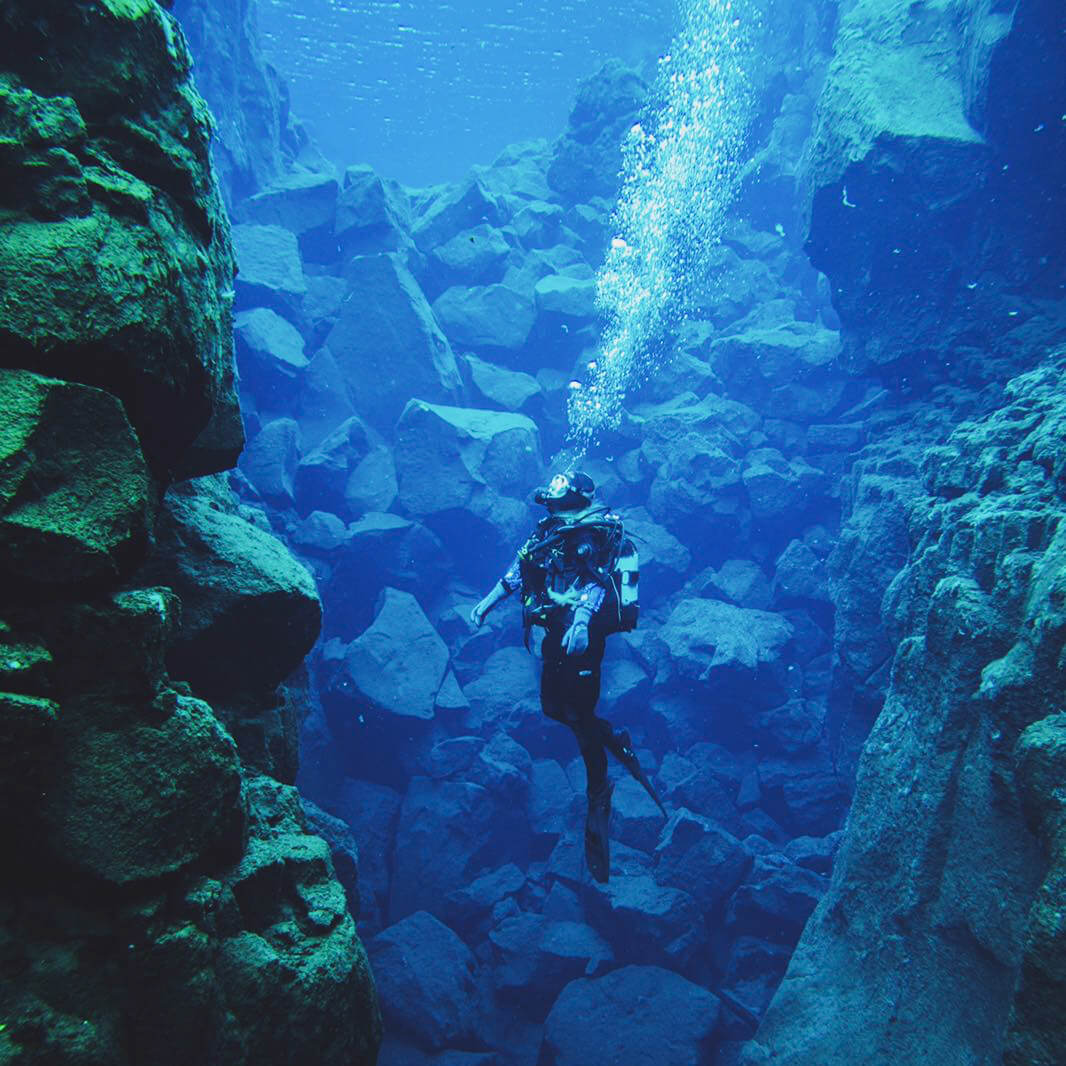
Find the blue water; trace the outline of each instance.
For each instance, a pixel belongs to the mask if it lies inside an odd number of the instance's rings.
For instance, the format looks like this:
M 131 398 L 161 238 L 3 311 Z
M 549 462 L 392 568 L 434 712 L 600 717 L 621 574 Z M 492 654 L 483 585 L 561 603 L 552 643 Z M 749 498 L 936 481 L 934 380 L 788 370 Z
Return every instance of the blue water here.
M 589 76 L 610 56 L 638 64 L 660 55 L 677 20 L 673 0 L 625 0 L 613 4 L 544 0 L 459 0 L 455 3 L 412 0 L 264 0 L 259 11 L 265 54 L 291 86 L 294 108 L 311 129 L 320 148 L 337 163 L 367 162 L 385 175 L 415 185 L 458 179 L 471 164 L 489 162 L 507 145 L 520 140 L 555 136 L 563 128 L 579 80 Z
M 234 486 L 314 574 L 325 612 L 322 638 L 308 661 L 300 786 L 309 799 L 347 824 L 360 850 L 360 928 L 376 972 L 388 1031 L 381 1066 L 733 1066 L 776 991 L 808 918 L 829 887 L 865 736 L 886 698 L 895 637 L 880 611 L 910 550 L 905 503 L 922 492 L 923 450 L 996 400 L 1006 376 L 1033 361 L 1063 285 L 1055 244 L 1057 192 L 1001 109 L 986 131 L 974 72 L 1003 19 L 991 18 L 971 41 L 924 4 L 882 6 L 907 27 L 882 39 L 861 21 L 877 6 L 816 0 L 631 0 L 615 5 L 499 0 L 444 3 L 260 0 L 263 44 L 325 164 L 307 151 L 275 185 L 233 208 L 241 270 L 236 282 L 237 356 L 248 445 Z M 587 654 L 579 607 L 595 589 L 567 573 L 565 631 L 525 632 L 512 560 L 546 511 L 534 491 L 579 468 L 596 482 L 591 504 L 618 514 L 639 555 L 640 626 L 597 642 Z M 586 837 L 587 791 L 606 760 L 614 789 L 606 886 Z M 1060 146 L 1062 129 L 1042 113 L 1028 127 Z M 989 76 L 1000 92 L 1016 78 L 1005 64 Z M 665 799 L 665 821 L 644 784 Z

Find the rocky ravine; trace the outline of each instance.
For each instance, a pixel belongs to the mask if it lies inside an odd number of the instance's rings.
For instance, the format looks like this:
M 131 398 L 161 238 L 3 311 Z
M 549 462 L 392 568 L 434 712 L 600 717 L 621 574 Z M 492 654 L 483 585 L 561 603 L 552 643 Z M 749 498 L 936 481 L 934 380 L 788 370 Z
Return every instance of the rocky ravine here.
M 1005 10 L 984 3 L 903 5 L 863 0 L 843 16 L 806 170 L 812 259 L 829 274 L 842 320 L 845 361 L 877 376 L 909 404 L 872 420 L 878 436 L 851 472 L 841 541 L 829 564 L 838 614 L 833 712 L 839 734 L 861 737 L 863 715 L 885 703 L 859 759 L 855 798 L 828 892 L 809 923 L 745 1062 L 792 1064 L 932 1062 L 1057 1066 L 1066 1042 L 1062 1018 L 1064 907 L 1062 832 L 1064 583 L 1063 304 L 1062 183 L 1051 162 L 1063 156 L 1066 64 L 1058 5 L 1030 0 Z M 942 441 L 935 408 L 973 415 Z
M 222 480 L 210 476 L 234 463 L 243 443 L 233 379 L 230 308 L 233 267 L 229 228 L 208 160 L 209 117 L 190 79 L 185 39 L 155 0 L 17 0 L 0 11 L 0 597 L 0 718 L 5 876 L 0 905 L 0 1061 L 26 1063 L 373 1063 L 381 1035 L 373 982 L 326 844 L 310 832 L 295 788 L 297 716 L 293 696 L 277 686 L 298 666 L 319 631 L 320 606 L 314 584 L 278 541 L 243 518 Z

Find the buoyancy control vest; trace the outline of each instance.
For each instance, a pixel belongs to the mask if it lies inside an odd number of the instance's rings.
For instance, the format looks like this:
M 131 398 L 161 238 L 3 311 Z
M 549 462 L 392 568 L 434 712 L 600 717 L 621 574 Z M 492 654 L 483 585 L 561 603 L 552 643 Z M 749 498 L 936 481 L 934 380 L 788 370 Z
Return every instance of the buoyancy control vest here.
M 528 627 L 534 625 L 546 627 L 559 623 L 567 609 L 565 600 L 573 588 L 592 582 L 604 589 L 604 601 L 594 617 L 603 634 L 635 630 L 639 614 L 639 560 L 637 550 L 625 533 L 621 517 L 605 508 L 597 508 L 576 514 L 553 514 L 542 520 L 518 553 L 522 586 L 524 624 Z

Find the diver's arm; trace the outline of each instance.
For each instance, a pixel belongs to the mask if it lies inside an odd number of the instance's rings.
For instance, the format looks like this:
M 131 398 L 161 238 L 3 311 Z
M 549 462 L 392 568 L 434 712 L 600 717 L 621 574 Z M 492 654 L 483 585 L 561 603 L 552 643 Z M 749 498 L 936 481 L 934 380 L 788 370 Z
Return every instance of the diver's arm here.
M 480 627 L 485 617 L 495 606 L 509 595 L 512 590 L 507 584 L 505 580 L 499 580 L 493 588 L 471 611 L 470 620 L 475 627 Z
M 594 612 L 587 605 L 582 605 L 575 608 L 572 622 L 563 637 L 562 646 L 567 655 L 581 655 L 588 649 L 589 641 L 589 624 Z

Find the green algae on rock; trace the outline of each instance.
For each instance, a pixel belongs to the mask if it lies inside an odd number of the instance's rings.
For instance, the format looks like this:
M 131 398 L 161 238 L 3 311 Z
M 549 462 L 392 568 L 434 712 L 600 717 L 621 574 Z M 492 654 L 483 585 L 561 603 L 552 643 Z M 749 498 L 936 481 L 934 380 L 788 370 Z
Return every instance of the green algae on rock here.
M 241 447 L 239 428 L 229 419 L 229 440 L 221 450 L 216 442 L 206 466 L 192 446 L 214 415 L 238 405 L 233 389 L 230 307 L 234 269 L 226 219 L 209 161 L 210 116 L 191 82 L 187 49 L 171 18 L 152 0 L 122 2 L 47 0 L 29 12 L 21 4 L 5 5 L 0 18 L 0 153 L 8 177 L 0 189 L 0 276 L 0 331 L 5 363 L 104 388 L 121 398 L 154 472 L 187 476 L 231 465 Z
M 1048 871 L 1030 911 L 1023 958 L 1004 1055 L 1004 1066 L 1054 1066 L 1066 1044 L 1066 1018 L 1061 1007 L 1066 999 L 1066 713 L 1059 713 L 1030 725 L 1021 736 L 1016 749 L 1022 786 L 1033 822 L 1048 851 Z
M 1051 1063 L 1039 1050 L 1061 1030 L 1061 1019 L 1046 1012 L 1044 997 L 1062 986 L 1062 913 L 1066 903 L 1062 873 L 1062 805 L 1053 783 L 1061 772 L 1061 739 L 1047 713 L 1061 712 L 1066 681 L 1066 524 L 1066 490 L 1062 478 L 1065 364 L 1061 352 L 1009 383 L 1003 407 L 957 428 L 943 445 L 928 449 L 923 463 L 926 492 L 908 505 L 911 559 L 886 590 L 882 614 L 898 640 L 888 695 L 862 753 L 848 826 L 829 889 L 810 921 L 744 1063 L 884 1063 L 967 1054 L 974 1062 Z M 1047 875 L 1031 823 L 1042 824 L 1053 867 Z M 929 1026 L 929 1004 L 937 1004 L 937 1025 Z
M 101 390 L 40 376 L 26 371 L 0 369 L 0 570 L 7 580 L 50 586 L 118 577 L 134 568 L 146 550 L 154 503 L 150 477 L 137 439 L 117 398 Z
M 211 697 L 250 688 L 272 690 L 296 669 L 318 636 L 322 610 L 314 582 L 307 570 L 290 555 L 282 543 L 238 514 L 222 479 L 199 479 L 172 488 L 165 499 L 157 531 L 158 550 L 146 569 L 152 580 L 171 586 L 183 601 L 182 624 L 172 643 L 168 659 L 171 671 Z

